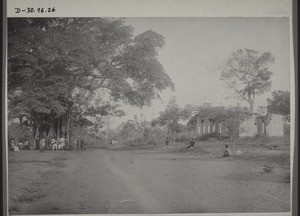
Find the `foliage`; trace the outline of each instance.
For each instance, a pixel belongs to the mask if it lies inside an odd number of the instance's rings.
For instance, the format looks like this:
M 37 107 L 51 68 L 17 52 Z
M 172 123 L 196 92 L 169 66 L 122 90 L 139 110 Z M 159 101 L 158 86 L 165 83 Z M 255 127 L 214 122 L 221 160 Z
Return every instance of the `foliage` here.
M 103 138 L 92 133 L 88 133 L 90 132 L 85 128 L 77 126 L 73 126 L 71 132 L 72 130 L 73 135 L 71 141 L 71 143 L 74 143 L 74 140 L 77 139 L 77 141 L 81 139 L 81 137 L 84 141 L 86 145 L 96 145 L 100 146 L 104 144 L 105 143 Z
M 124 24 L 124 19 L 112 18 L 47 18 L 43 19 L 23 18 L 10 18 L 8 22 L 8 96 L 9 118 L 19 118 L 22 123 L 33 128 L 33 135 L 36 139 L 43 133 L 54 133 L 58 137 L 62 135 L 69 139 L 71 124 L 83 127 L 92 127 L 88 116 L 97 117 L 108 115 L 120 116 L 125 114 L 122 110 L 118 110 L 118 103 L 123 102 L 130 105 L 139 107 L 151 105 L 151 101 L 162 91 L 169 87 L 173 88 L 174 86 L 170 78 L 165 72 L 157 58 L 158 52 L 164 45 L 164 37 L 153 31 L 148 31 L 133 37 L 133 27 Z
M 191 125 L 192 126 L 196 126 L 198 121 L 205 118 L 212 119 L 216 120 L 221 121 L 226 118 L 226 107 L 222 106 L 212 106 L 211 104 L 205 103 L 203 105 L 197 106 L 194 107 L 194 111 L 196 114 L 191 118 L 189 122 Z
M 276 91 L 273 91 L 272 94 L 272 98 L 268 98 L 267 101 L 268 102 L 267 109 L 269 113 L 273 114 L 277 114 L 285 116 L 285 117 L 288 121 L 290 118 L 290 93 L 289 91 L 285 91 L 280 90 Z
M 227 132 L 232 142 L 232 147 L 235 148 L 235 145 L 238 138 L 239 140 L 239 137 L 240 131 L 244 129 L 240 127 L 242 122 L 246 120 L 251 117 L 251 116 L 248 109 L 245 107 L 241 107 L 235 106 L 237 107 L 229 107 L 226 109 L 224 121 L 223 122 L 226 128 L 227 128 Z
M 206 141 L 211 139 L 214 140 L 214 139 L 221 140 L 230 140 L 230 137 L 227 135 L 222 135 L 218 133 L 214 132 L 216 133 L 213 133 L 205 134 L 197 138 L 196 140 L 202 141 Z
M 12 123 L 8 125 L 8 129 L 9 133 L 8 134 L 8 138 L 9 144 L 14 138 L 15 142 L 16 143 L 20 142 L 24 143 L 26 141 L 30 141 L 28 142 L 32 143 L 32 131 L 29 130 L 31 129 L 27 129 L 29 128 L 18 123 Z
M 119 134 L 119 142 L 127 144 L 132 146 L 149 145 L 157 145 L 165 140 L 166 136 L 166 134 L 164 130 L 160 128 L 151 126 L 146 122 L 141 122 L 143 123 L 138 122 L 128 121 L 123 126 Z
M 178 142 L 190 141 L 191 139 L 191 134 L 192 134 L 190 129 L 188 125 L 184 125 L 180 124 L 180 127 L 181 129 L 179 133 L 177 133 L 175 141 Z
M 270 90 L 272 84 L 270 80 L 272 73 L 268 68 L 269 65 L 274 62 L 274 58 L 271 53 L 267 52 L 261 53 L 255 50 L 247 49 L 238 49 L 236 52 L 232 53 L 230 57 L 227 60 L 225 65 L 222 69 L 221 80 L 224 80 L 229 88 L 234 90 L 238 98 L 249 103 L 251 112 L 253 112 L 253 108 L 256 96 L 264 93 Z
M 176 102 L 176 98 L 174 96 L 169 102 L 165 110 L 166 111 L 161 112 L 158 118 L 153 120 L 151 124 L 154 126 L 158 125 L 162 127 L 166 127 L 168 132 L 167 131 L 167 136 L 172 138 L 175 144 L 176 134 L 182 131 L 182 128 L 179 123 L 179 120 L 185 119 L 189 116 L 185 109 L 180 108 L 177 104 Z
M 126 141 L 131 140 L 130 138 L 136 136 L 134 135 L 139 134 L 140 137 L 141 135 L 141 133 L 139 133 L 141 129 L 142 128 L 138 128 L 137 125 L 136 126 L 133 122 L 129 122 L 129 120 L 123 127 L 120 132 L 120 135 L 122 139 Z
M 267 143 L 271 140 L 270 136 L 269 136 L 266 134 L 256 134 L 253 138 L 252 136 L 252 140 L 257 143 Z
M 263 172 L 266 174 L 272 174 L 274 171 L 274 167 L 273 166 L 269 164 L 265 164 L 263 168 Z
M 210 119 L 213 121 L 221 122 L 227 129 L 227 136 L 221 136 L 218 132 L 210 134 L 206 134 L 198 138 L 200 140 L 206 140 L 210 138 L 215 138 L 223 140 L 229 138 L 232 142 L 234 148 L 236 140 L 239 138 L 239 135 L 242 129 L 240 126 L 242 122 L 246 120 L 250 117 L 250 113 L 248 108 L 244 107 L 234 106 L 227 107 L 221 106 L 213 106 L 209 104 L 204 104 L 195 108 L 197 114 L 192 117 L 188 123 L 188 127 L 193 128 L 191 129 L 196 130 L 201 119 Z

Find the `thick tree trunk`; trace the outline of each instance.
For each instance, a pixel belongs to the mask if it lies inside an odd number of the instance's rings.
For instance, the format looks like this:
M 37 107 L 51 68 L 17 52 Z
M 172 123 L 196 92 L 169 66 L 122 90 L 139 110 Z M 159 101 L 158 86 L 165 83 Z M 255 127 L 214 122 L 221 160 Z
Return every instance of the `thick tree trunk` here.
M 38 146 L 39 131 L 40 127 L 38 124 L 35 129 L 34 140 L 34 146 L 33 147 L 34 149 L 38 149 L 39 144 Z
M 61 125 L 61 135 L 64 139 L 66 135 L 66 116 L 62 116 Z
M 252 103 L 250 103 L 250 109 L 251 115 L 253 113 L 254 109 L 254 104 Z
M 57 137 L 57 140 L 59 140 L 60 136 L 60 117 L 58 117 L 57 124 L 57 135 L 56 133 Z
M 232 145 L 232 149 L 235 149 L 236 143 L 236 139 L 234 139 Z
M 197 119 L 196 131 L 195 136 L 196 134 L 195 138 L 199 137 L 199 133 L 200 127 L 199 129 L 200 124 L 200 120 L 198 116 Z
M 106 135 L 105 138 L 107 144 L 108 142 L 109 128 L 110 126 L 110 119 L 108 116 L 107 125 L 106 131 Z
M 71 142 L 70 144 L 70 119 L 68 114 L 66 121 L 66 138 L 68 146 L 70 146 Z
M 195 132 L 192 130 L 190 130 L 190 138 L 196 137 L 195 136 Z

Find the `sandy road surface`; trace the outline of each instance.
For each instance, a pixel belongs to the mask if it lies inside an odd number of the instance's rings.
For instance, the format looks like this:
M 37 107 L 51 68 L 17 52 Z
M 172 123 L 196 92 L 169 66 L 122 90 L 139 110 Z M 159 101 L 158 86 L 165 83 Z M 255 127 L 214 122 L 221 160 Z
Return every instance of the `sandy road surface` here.
M 282 212 L 289 211 L 289 190 L 290 184 L 286 183 L 281 171 L 277 169 L 278 173 L 267 175 L 261 173 L 261 166 L 253 163 L 223 159 L 203 160 L 199 156 L 172 154 L 163 154 L 147 150 L 124 151 L 92 149 L 81 152 L 52 152 L 48 153 L 30 152 L 16 152 L 12 154 L 32 154 L 36 161 L 17 169 L 17 159 L 9 165 L 10 173 L 9 177 L 11 202 L 13 207 L 11 214 L 27 214 L 90 213 L 180 213 L 223 212 Z M 27 192 L 38 194 L 32 199 L 20 199 L 20 191 L 24 191 L 25 184 L 31 184 L 27 188 Z M 32 169 L 39 170 L 39 178 L 29 179 L 35 175 Z M 14 155 L 10 158 L 21 158 Z M 18 184 L 23 177 L 22 185 Z

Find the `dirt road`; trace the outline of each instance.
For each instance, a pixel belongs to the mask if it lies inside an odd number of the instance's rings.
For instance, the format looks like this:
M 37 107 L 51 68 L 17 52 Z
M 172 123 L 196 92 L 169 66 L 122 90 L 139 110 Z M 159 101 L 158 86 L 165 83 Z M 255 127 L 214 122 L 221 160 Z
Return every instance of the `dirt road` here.
M 261 174 L 261 168 L 258 164 L 219 158 L 205 159 L 194 155 L 166 154 L 148 150 L 135 150 L 129 151 L 92 149 L 80 152 L 13 152 L 10 156 L 9 174 L 11 214 L 63 214 L 78 213 L 84 214 L 103 213 L 181 213 L 224 212 L 282 212 L 289 211 L 289 190 L 290 184 L 286 183 L 284 173 L 279 167 L 273 175 Z M 35 158 L 32 162 L 27 158 Z

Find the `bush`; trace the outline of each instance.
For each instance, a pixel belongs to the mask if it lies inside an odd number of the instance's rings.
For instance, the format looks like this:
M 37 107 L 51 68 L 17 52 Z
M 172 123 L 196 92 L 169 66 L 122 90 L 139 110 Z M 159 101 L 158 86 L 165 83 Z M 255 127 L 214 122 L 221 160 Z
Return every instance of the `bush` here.
M 266 164 L 265 164 L 263 168 L 263 172 L 266 174 L 272 174 L 274 171 L 274 167 L 272 165 Z
M 157 145 L 161 143 L 164 143 L 166 139 L 166 131 L 160 128 L 156 127 L 142 127 L 140 128 L 136 128 L 138 129 L 131 128 L 130 133 L 120 133 L 117 139 L 121 143 L 124 145 L 135 146 Z
M 8 127 L 8 141 L 10 144 L 12 140 L 14 140 L 16 144 L 22 142 L 20 143 L 24 143 L 26 141 L 30 142 L 29 143 L 29 145 L 33 145 L 33 135 L 32 131 L 31 131 L 27 128 L 18 123 L 11 123 Z
M 222 135 L 218 133 L 211 133 L 209 134 L 205 134 L 197 138 L 196 139 L 196 140 L 201 141 L 205 141 L 213 139 L 222 140 L 227 140 L 231 138 L 227 135 Z
M 183 142 L 187 141 L 191 139 L 190 135 L 185 133 L 182 133 L 182 134 L 174 140 L 177 142 Z
M 262 143 L 266 143 L 270 141 L 271 140 L 269 135 L 265 134 L 258 134 L 253 137 L 253 141 Z
M 195 139 L 198 141 L 206 141 L 213 136 L 210 135 L 212 134 L 205 134 Z
M 284 136 L 290 136 L 290 124 L 285 124 L 284 127 Z

